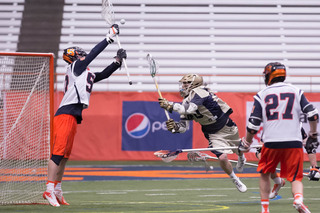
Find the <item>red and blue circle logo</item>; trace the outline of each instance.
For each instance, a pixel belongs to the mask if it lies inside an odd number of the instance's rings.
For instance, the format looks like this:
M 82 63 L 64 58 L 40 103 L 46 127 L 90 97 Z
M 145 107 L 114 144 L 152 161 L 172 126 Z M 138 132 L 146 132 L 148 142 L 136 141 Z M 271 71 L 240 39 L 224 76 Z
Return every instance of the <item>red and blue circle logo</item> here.
M 147 135 L 150 129 L 150 122 L 147 116 L 141 113 L 134 113 L 127 118 L 125 125 L 125 127 L 127 134 L 134 138 L 142 138 Z

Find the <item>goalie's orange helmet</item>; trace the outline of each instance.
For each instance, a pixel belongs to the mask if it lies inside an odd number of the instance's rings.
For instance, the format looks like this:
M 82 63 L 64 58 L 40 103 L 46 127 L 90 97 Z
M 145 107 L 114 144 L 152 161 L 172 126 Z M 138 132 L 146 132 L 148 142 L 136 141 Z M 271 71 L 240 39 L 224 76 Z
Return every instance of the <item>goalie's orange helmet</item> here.
M 77 59 L 87 55 L 87 54 L 82 48 L 75 46 L 73 47 L 71 47 L 64 49 L 63 58 L 63 60 L 67 62 L 69 64 L 70 64 L 77 60 Z
M 265 66 L 263 74 L 264 76 L 265 83 L 267 86 L 272 84 L 276 82 L 283 82 L 286 78 L 286 67 L 282 64 L 278 62 L 271 62 Z

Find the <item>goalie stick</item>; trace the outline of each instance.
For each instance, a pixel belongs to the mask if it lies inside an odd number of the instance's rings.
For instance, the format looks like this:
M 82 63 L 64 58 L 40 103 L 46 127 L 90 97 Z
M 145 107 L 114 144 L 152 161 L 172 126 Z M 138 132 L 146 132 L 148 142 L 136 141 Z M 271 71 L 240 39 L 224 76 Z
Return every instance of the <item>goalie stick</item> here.
M 109 24 L 111 27 L 114 23 L 115 25 L 115 17 L 112 2 L 109 0 L 102 0 L 102 9 L 101 14 L 103 18 L 104 18 L 108 25 Z M 128 71 L 126 60 L 127 59 L 123 58 L 123 64 L 124 64 L 127 75 L 128 81 L 129 81 L 129 85 L 132 85 L 132 81 L 131 81 L 129 72 Z M 118 34 L 116 37 L 118 46 L 120 49 L 122 48 L 121 45 Z
M 234 146 L 230 147 L 225 147 L 207 148 L 187 149 L 178 149 L 174 151 L 166 150 L 160 150 L 155 152 L 154 155 L 160 158 L 164 161 L 166 162 L 170 162 L 174 160 L 180 153 L 184 152 L 188 152 L 205 151 L 213 151 L 217 150 L 234 149 L 238 149 L 238 146 Z M 254 146 L 250 146 L 250 148 L 259 148 L 263 146 L 261 145 L 252 145 Z
M 158 85 L 157 81 L 155 77 L 158 71 L 159 67 L 155 60 L 154 59 L 151 54 L 147 54 L 146 58 L 148 62 L 151 76 L 153 80 L 155 85 L 160 98 L 162 99 L 163 98 Z M 167 118 L 168 121 L 170 118 L 168 111 L 164 109 L 165 114 Z M 174 134 L 174 129 L 172 131 Z

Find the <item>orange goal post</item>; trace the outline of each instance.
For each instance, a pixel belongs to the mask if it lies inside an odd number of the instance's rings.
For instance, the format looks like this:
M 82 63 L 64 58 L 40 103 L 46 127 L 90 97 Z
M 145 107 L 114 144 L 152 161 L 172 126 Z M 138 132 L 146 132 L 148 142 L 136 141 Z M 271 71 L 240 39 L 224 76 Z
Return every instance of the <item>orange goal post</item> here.
M 43 200 L 42 194 L 45 190 L 45 185 L 47 177 L 47 166 L 50 155 L 50 142 L 52 141 L 53 119 L 54 74 L 54 54 L 50 53 L 23 53 L 17 52 L 13 53 L 5 52 L 0 52 L 0 205 L 21 204 L 36 204 L 47 203 Z

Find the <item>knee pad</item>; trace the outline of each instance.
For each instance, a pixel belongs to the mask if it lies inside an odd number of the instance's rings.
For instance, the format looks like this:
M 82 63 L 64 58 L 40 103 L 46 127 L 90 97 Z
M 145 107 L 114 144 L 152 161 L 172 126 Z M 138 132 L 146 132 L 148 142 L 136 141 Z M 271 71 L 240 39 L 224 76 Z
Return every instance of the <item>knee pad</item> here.
M 64 157 L 65 156 L 53 155 L 52 154 L 51 159 L 58 167 L 61 161 Z

